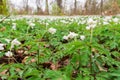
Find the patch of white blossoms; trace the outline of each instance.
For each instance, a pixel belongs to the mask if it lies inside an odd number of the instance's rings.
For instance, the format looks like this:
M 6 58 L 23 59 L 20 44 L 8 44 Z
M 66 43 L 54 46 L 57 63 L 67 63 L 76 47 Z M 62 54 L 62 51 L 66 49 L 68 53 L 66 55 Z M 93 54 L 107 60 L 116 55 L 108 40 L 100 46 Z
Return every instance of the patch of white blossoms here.
M 108 16 L 104 18 L 103 21 L 107 22 L 111 22 L 112 18 L 111 16 Z
M 103 22 L 103 25 L 108 25 L 110 23 L 108 22 Z
M 35 25 L 34 23 L 30 23 L 29 25 L 32 29 L 36 26 Z
M 89 18 L 87 22 L 88 27 L 87 25 L 86 29 L 88 30 L 92 29 L 96 27 L 97 21 L 92 19 L 93 18 Z
M 35 23 L 31 22 L 33 21 L 28 21 L 27 23 L 29 26 L 30 27 L 33 29 L 35 27 Z
M 57 30 L 54 28 L 49 28 L 48 31 L 49 33 L 54 34 L 55 34 Z
M 63 36 L 63 39 L 66 40 L 76 38 L 74 37 L 78 36 L 78 34 L 74 32 L 70 32 L 67 36 Z
M 5 44 L 0 43 L 0 50 L 4 50 L 4 48 Z
M 67 36 L 63 36 L 64 41 L 65 40 L 68 40 L 70 38 Z
M 119 19 L 118 18 L 115 18 L 114 17 L 113 22 L 118 23 L 119 21 Z
M 80 35 L 80 39 L 83 40 L 85 39 L 85 36 L 84 35 Z
M 14 56 L 12 55 L 14 54 L 10 51 L 9 51 L 5 53 L 5 56 L 10 57 Z
M 78 37 L 78 34 L 74 32 L 70 32 L 68 35 L 68 39 L 69 37 L 71 39 L 76 37 L 77 35 Z
M 22 43 L 20 42 L 16 39 L 15 39 L 13 40 L 12 40 L 11 44 L 11 48 L 14 48 L 14 46 L 18 46 Z
M 88 25 L 91 25 L 96 24 L 96 21 L 91 18 L 89 18 L 87 22 Z

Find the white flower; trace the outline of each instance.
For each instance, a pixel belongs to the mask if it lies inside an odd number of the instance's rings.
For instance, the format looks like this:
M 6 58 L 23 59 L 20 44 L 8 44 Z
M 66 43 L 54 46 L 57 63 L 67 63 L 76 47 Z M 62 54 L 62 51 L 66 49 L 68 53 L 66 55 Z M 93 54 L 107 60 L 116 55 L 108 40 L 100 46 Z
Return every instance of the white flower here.
M 96 27 L 96 24 L 92 24 L 94 25 L 90 25 L 90 26 L 92 29 Z
M 93 23 L 93 19 L 91 18 L 89 18 L 87 22 L 89 24 Z
M 10 57 L 14 56 L 12 55 L 14 54 L 10 51 L 9 51 L 5 53 L 5 56 Z
M 81 40 L 84 40 L 85 38 L 84 34 L 83 36 L 82 34 L 80 37 Z
M 89 26 L 87 26 L 86 29 L 89 30 L 92 28 Z
M 5 44 L 0 43 L 0 50 L 4 50 L 4 48 Z
M 34 23 L 30 23 L 29 26 L 33 29 L 35 25 Z
M 87 22 L 89 26 L 90 25 L 98 23 L 91 18 L 89 18 Z
M 15 30 L 16 30 L 16 23 L 12 23 L 12 29 Z
M 103 22 L 104 25 L 108 25 L 110 23 L 107 22 Z
M 17 46 L 21 44 L 17 39 L 14 39 L 11 43 L 11 48 L 12 48 L 16 45 Z
M 46 26 L 50 25 L 48 24 L 50 23 L 46 23 Z
M 17 39 L 15 39 L 10 43 L 16 45 L 17 45 L 17 46 L 21 44 Z
M 119 19 L 118 18 L 114 18 L 113 21 L 116 23 L 118 23 Z
M 97 21 L 96 21 L 91 18 L 89 18 L 87 22 L 88 27 L 87 25 L 86 29 L 88 30 L 92 29 L 96 27 Z
M 16 30 L 16 26 L 12 26 L 12 29 L 15 30 Z
M 68 36 L 68 38 L 72 39 L 73 38 L 79 35 L 74 32 L 70 32 Z
M 110 21 L 112 17 L 108 16 L 106 17 L 105 17 L 104 21 Z
M 87 31 L 88 30 L 92 29 L 96 27 L 96 24 L 93 24 L 86 27 Z
M 70 38 L 67 36 L 63 36 L 64 41 L 65 40 L 68 40 Z
M 48 32 L 52 34 L 56 33 L 56 29 L 54 28 L 50 28 L 49 27 Z
M 65 20 L 61 20 L 62 23 L 66 24 L 69 23 Z

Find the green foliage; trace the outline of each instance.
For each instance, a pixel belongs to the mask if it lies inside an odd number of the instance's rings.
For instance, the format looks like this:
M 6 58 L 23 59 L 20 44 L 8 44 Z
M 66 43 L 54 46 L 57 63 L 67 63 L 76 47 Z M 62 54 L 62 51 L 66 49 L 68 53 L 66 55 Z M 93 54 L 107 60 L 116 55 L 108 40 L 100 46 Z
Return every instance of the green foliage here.
M 6 44 L 4 46 L 4 50 L 0 50 L 0 78 L 4 80 L 8 79 L 9 80 L 15 80 L 19 79 L 30 80 L 63 80 L 112 80 L 119 80 L 120 78 L 120 74 L 119 76 L 120 70 L 120 30 L 119 25 L 120 27 L 119 19 L 118 17 L 114 17 L 109 20 L 108 24 L 104 24 L 105 18 L 100 17 L 100 18 L 93 17 L 93 21 L 94 20 L 100 21 L 96 24 L 96 26 L 91 33 L 91 30 L 86 29 L 88 17 L 68 18 L 50 19 L 28 18 L 16 19 L 16 17 L 9 17 L 11 18 L 5 20 L 4 22 L 0 24 L 0 43 Z M 78 34 L 79 35 L 73 38 L 68 38 L 67 40 L 63 39 L 63 36 L 66 36 L 70 34 L 70 32 L 74 32 Z M 15 38 L 19 40 L 21 44 L 19 45 L 15 45 L 14 48 L 11 48 L 12 42 Z M 12 51 L 13 55 L 12 57 L 8 57 L 4 54 L 8 51 Z M 57 31 L 53 34 L 48 30 L 53 27 Z M 80 39 L 80 35 L 84 35 L 86 39 Z M 16 29 L 14 29 L 14 27 L 13 23 L 16 23 Z M 113 21 L 117 18 L 118 22 Z M 9 42 L 5 39 L 10 39 L 10 42 Z M 1 49 L 1 44 L 0 47 Z
M 61 10 L 57 4 L 55 2 L 52 6 L 52 12 L 51 10 L 52 14 L 53 15 L 61 15 Z

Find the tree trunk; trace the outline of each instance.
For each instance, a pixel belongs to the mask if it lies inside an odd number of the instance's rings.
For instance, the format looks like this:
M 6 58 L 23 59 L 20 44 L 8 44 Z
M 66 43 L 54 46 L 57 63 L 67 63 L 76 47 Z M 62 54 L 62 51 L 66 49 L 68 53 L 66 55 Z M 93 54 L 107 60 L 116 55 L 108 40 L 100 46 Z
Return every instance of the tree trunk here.
M 62 0 L 57 0 L 57 4 L 60 10 L 59 13 L 60 13 L 64 12 L 62 10 Z
M 78 1 L 74 0 L 74 14 L 77 14 L 77 2 Z
M 96 15 L 95 14 L 97 13 L 96 8 L 97 7 L 96 4 L 97 3 L 96 0 L 93 0 L 92 3 L 92 14 Z
M 36 0 L 37 12 L 37 14 L 43 14 L 42 8 L 40 7 L 41 3 L 41 0 Z
M 23 0 L 24 8 L 25 8 L 25 12 L 28 14 L 29 13 L 29 9 L 28 0 Z
M 101 0 L 101 16 L 103 16 L 103 13 L 102 15 L 103 11 L 103 0 Z
M 85 12 L 87 13 L 84 13 L 88 15 L 91 14 L 91 0 L 86 0 L 85 5 L 85 10 L 86 8 Z
M 60 9 L 62 9 L 62 0 L 57 0 L 57 4 Z
M 46 0 L 46 4 L 45 13 L 47 16 L 49 13 L 49 11 L 48 0 Z

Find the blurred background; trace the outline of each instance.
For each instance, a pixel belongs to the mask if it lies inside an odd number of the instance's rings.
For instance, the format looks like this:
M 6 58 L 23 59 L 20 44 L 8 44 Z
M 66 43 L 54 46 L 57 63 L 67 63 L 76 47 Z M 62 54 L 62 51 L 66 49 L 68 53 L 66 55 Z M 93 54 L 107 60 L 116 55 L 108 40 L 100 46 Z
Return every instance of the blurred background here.
M 23 15 L 115 15 L 120 13 L 120 0 L 0 0 L 0 14 L 6 14 Z

